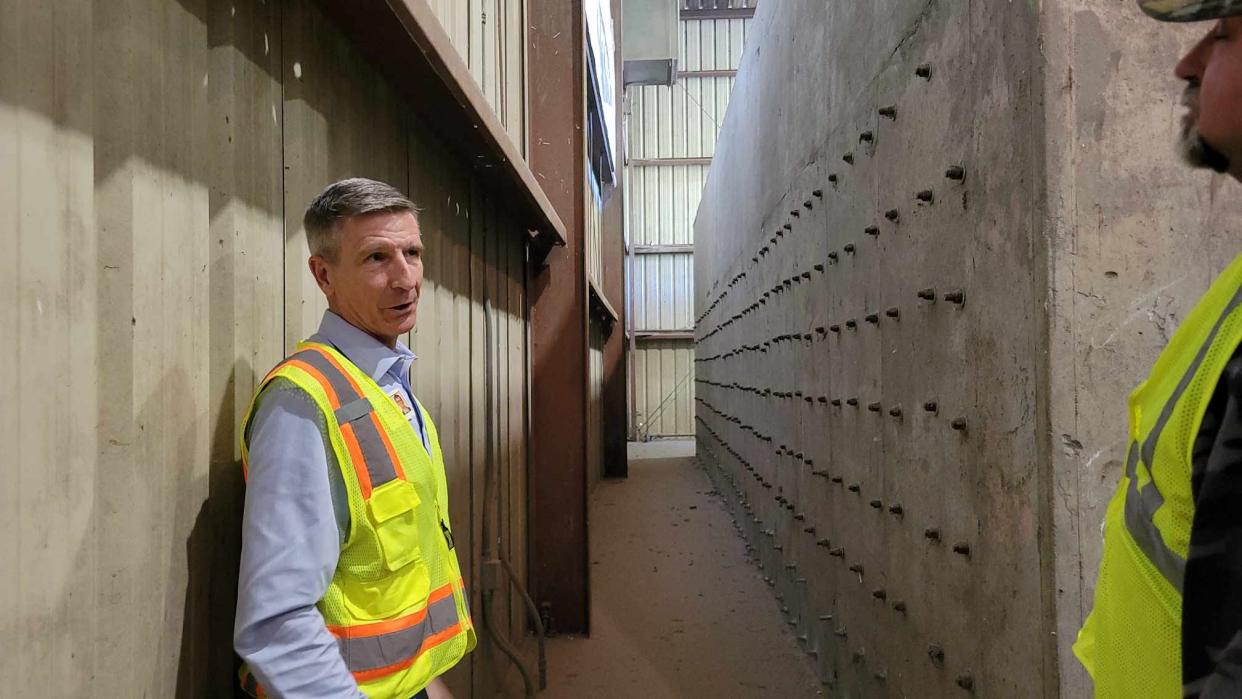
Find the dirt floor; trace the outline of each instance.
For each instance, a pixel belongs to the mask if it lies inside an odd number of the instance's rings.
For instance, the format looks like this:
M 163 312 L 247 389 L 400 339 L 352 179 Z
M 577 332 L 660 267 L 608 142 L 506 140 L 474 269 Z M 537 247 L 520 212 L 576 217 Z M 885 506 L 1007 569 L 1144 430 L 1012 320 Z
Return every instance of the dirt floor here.
M 631 444 L 629 479 L 602 482 L 593 495 L 591 512 L 592 590 L 592 637 L 557 637 L 548 643 L 549 688 L 540 697 L 588 698 L 761 697 L 814 697 L 823 694 L 809 662 L 784 623 L 777 604 L 756 567 L 746 561 L 744 545 L 706 474 L 694 464 L 692 442 Z

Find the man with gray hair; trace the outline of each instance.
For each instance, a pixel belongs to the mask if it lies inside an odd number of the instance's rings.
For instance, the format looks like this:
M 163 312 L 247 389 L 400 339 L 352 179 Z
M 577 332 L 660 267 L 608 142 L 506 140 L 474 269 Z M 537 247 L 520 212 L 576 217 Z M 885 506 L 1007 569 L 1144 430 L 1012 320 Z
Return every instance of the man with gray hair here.
M 357 177 L 331 184 L 311 203 L 304 216 L 310 271 L 329 304 L 318 331 L 269 373 L 257 389 L 241 428 L 243 465 L 247 480 L 234 647 L 244 661 L 240 682 L 249 695 L 303 699 L 353 697 L 392 699 L 449 696 L 440 677 L 476 644 L 449 521 L 445 468 L 434 424 L 413 394 L 408 374 L 415 355 L 398 339 L 414 327 L 423 279 L 423 244 L 415 205 L 393 186 Z
M 1242 697 L 1242 352 L 1242 257 L 1231 262 L 1181 324 L 1145 380 L 1129 398 L 1129 448 L 1125 468 L 1106 515 L 1104 547 L 1093 608 L 1073 649 L 1094 679 L 1096 697 Z M 1208 34 L 1179 61 L 1174 74 L 1186 82 L 1181 148 L 1187 163 L 1242 179 L 1242 0 L 1139 0 L 1143 11 L 1162 21 L 1214 21 Z

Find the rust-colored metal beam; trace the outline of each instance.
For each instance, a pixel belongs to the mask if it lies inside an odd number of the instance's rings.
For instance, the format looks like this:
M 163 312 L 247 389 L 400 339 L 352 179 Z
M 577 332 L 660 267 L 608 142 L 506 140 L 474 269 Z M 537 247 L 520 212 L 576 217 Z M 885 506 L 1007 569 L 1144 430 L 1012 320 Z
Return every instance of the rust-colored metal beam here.
M 630 330 L 634 315 L 635 293 L 634 271 L 636 263 L 633 245 L 626 251 L 628 262 L 628 270 L 625 281 L 626 325 L 626 369 L 628 374 L 627 401 L 629 408 L 627 412 L 627 439 L 632 441 L 637 439 L 637 415 L 636 392 L 636 341 L 633 334 Z
M 604 473 L 605 477 L 622 478 L 628 476 L 627 422 L 629 373 L 625 328 L 628 322 L 629 312 L 626 302 L 624 214 L 627 194 L 623 185 L 616 189 L 606 203 L 601 220 L 602 286 L 608 297 L 622 302 L 618 309 L 621 314 L 618 324 L 623 332 L 613 332 L 606 340 L 603 352 L 603 377 L 602 402 L 604 457 Z M 627 151 L 624 121 L 625 88 L 622 80 L 614 80 L 615 102 L 617 106 L 617 152 L 619 156 Z M 624 28 L 622 18 L 622 0 L 610 0 L 615 32 L 615 66 L 623 66 Z
M 616 323 L 620 318 L 614 306 L 609 300 L 604 292 L 596 281 L 592 280 L 588 282 L 592 305 L 599 314 L 601 318 L 610 327 Z
M 585 23 L 581 0 L 527 0 L 530 165 L 559 215 L 566 221 L 567 241 L 565 247 L 548 256 L 545 267 L 533 270 L 530 282 L 532 371 L 529 456 L 532 595 L 555 633 L 589 633 L 589 569 L 587 519 L 587 493 L 588 305 L 585 259 L 585 141 Z
M 627 193 L 622 186 L 615 190 L 605 205 L 601 221 L 601 247 L 602 287 L 608 298 L 620 304 L 614 307 L 622 314 L 617 324 L 622 332 L 613 332 L 606 340 L 603 351 L 602 428 L 604 455 L 604 477 L 623 478 L 628 476 L 628 393 L 630 371 L 626 349 L 628 341 L 624 330 L 629 320 L 629 311 L 626 302 L 624 217 Z M 623 65 L 622 47 L 624 43 L 621 0 L 612 0 L 611 5 L 616 33 L 614 65 Z M 617 154 L 626 153 L 626 132 L 622 115 L 617 113 Z M 625 102 L 623 80 L 615 82 L 615 102 L 620 113 Z

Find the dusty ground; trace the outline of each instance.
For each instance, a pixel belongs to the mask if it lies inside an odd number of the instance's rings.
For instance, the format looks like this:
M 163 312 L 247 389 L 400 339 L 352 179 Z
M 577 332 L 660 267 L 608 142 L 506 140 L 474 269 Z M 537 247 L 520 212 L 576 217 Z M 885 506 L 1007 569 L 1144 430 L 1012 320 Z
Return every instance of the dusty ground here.
M 692 462 L 693 443 L 659 443 L 631 445 L 629 480 L 602 482 L 593 496 L 591 514 L 592 588 L 592 638 L 560 637 L 549 642 L 549 683 L 542 697 L 586 698 L 761 697 L 814 697 L 822 694 L 808 661 L 781 620 L 778 606 L 756 568 L 746 561 L 744 546 L 706 475 Z

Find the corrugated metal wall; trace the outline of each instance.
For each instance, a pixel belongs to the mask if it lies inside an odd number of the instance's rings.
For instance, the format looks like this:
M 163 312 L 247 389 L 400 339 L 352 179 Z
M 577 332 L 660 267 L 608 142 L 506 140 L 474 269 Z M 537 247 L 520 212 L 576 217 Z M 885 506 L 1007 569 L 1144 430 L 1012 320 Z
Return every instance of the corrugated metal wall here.
M 627 287 L 631 312 L 630 331 L 637 333 L 633 365 L 632 429 L 642 438 L 693 435 L 693 347 L 688 337 L 693 327 L 693 222 L 735 78 L 733 74 L 740 64 L 748 19 L 681 19 L 680 76 L 674 86 L 631 86 L 626 90 L 627 162 L 624 175 L 628 202 L 625 214 L 626 241 L 633 254 L 627 256 Z
M 440 19 L 441 24 L 508 132 L 523 154 L 526 155 L 526 104 L 525 81 L 526 14 L 525 0 L 429 0 L 430 7 Z
M 584 186 L 585 234 L 586 246 L 586 268 L 589 280 L 597 285 L 602 285 L 603 279 L 602 236 L 603 232 L 602 203 L 600 196 L 593 184 L 588 162 Z
M 589 371 L 588 396 L 588 487 L 592 490 L 604 474 L 603 395 L 604 371 L 604 355 L 605 337 L 600 323 L 593 320 L 590 327 L 588 367 Z
M 651 436 L 680 436 L 687 423 L 693 425 L 694 373 L 693 352 L 686 350 L 687 341 L 654 339 L 640 343 L 634 359 L 636 401 L 639 406 L 649 406 L 648 412 L 639 414 L 640 420 L 649 415 L 655 415 L 652 419 L 640 423 L 639 428 Z
M 635 328 L 663 331 L 672 331 L 692 328 L 694 319 L 693 306 L 693 276 L 694 266 L 692 252 L 679 253 L 637 254 L 633 257 L 632 275 L 632 286 L 636 300 L 641 299 L 643 303 L 635 303 L 633 324 Z
M 735 9 L 755 9 L 758 5 L 758 0 L 681 0 L 680 7 L 683 10 L 708 10 Z
M 231 638 L 242 489 L 236 429 L 257 380 L 318 323 L 324 300 L 308 275 L 300 211 L 326 183 L 349 174 L 382 178 L 408 190 L 426 209 L 427 279 L 412 347 L 421 355 L 412 384 L 438 423 L 449 472 L 452 517 L 477 619 L 483 482 L 497 482 L 501 551 L 524 575 L 527 360 L 524 238 L 464 163 L 442 148 L 434 134 L 310 0 L 253 4 L 128 0 L 106 3 L 7 2 L 0 28 L 0 200 L 11 216 L 0 274 L 11 301 L 0 310 L 0 388 L 8 399 L 0 410 L 0 433 L 15 452 L 0 464 L 0 554 L 11 574 L 0 607 L 0 673 L 10 694 L 49 696 L 230 696 L 235 682 Z M 495 696 L 497 675 L 510 668 L 484 643 L 450 678 L 457 696 Z M 502 594 L 491 613 L 514 638 L 523 637 L 516 599 Z
M 592 489 L 603 475 L 604 465 L 603 434 L 603 411 L 604 371 L 603 352 L 605 340 L 599 316 L 593 313 L 589 317 L 587 407 L 587 470 L 588 488 Z M 602 236 L 603 232 L 602 203 L 593 181 L 589 157 L 584 170 L 584 205 L 586 270 L 589 282 L 599 289 L 603 288 Z

